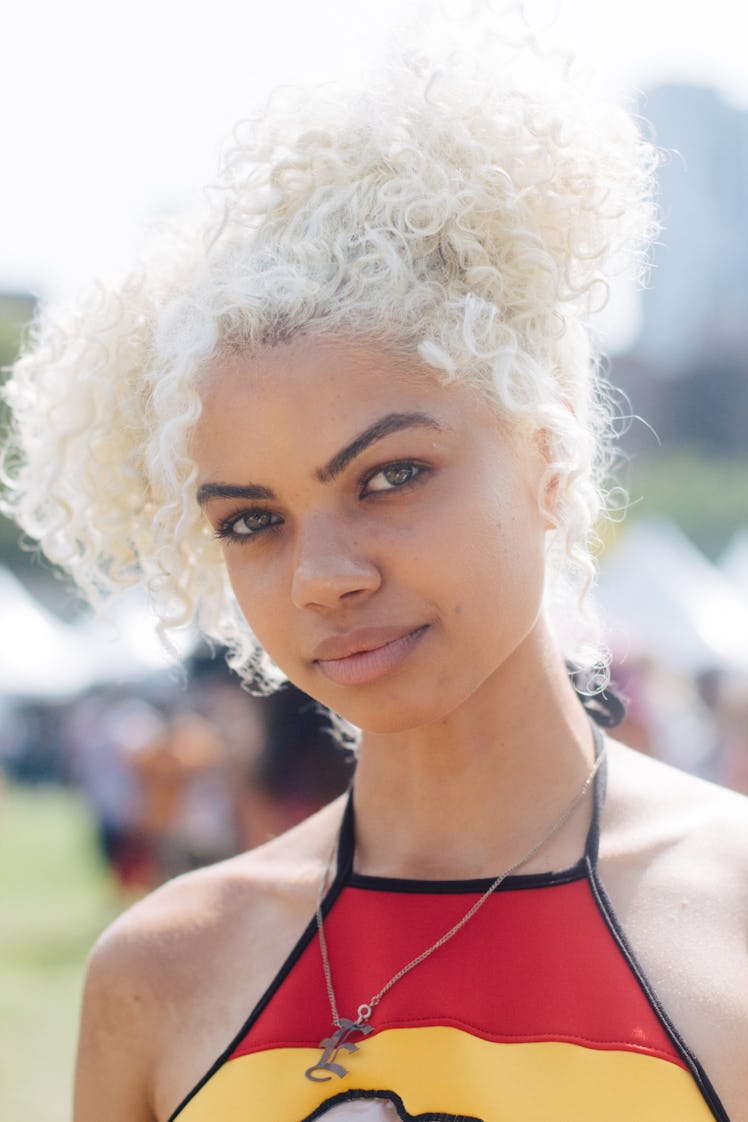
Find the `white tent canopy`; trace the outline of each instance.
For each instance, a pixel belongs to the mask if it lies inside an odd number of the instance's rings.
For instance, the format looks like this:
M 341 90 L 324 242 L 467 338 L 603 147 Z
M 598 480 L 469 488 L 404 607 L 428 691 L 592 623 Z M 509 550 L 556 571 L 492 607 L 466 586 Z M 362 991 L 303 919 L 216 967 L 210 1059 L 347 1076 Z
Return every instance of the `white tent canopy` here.
M 135 587 L 120 594 L 107 605 L 105 616 L 88 615 L 76 625 L 76 632 L 94 654 L 97 669 L 96 676 L 98 681 L 115 681 L 130 680 L 171 668 L 182 658 L 187 656 L 196 645 L 196 633 L 191 628 L 169 633 L 169 639 L 175 650 L 174 657 L 168 652 L 158 634 L 156 617 L 144 588 Z
M 748 671 L 748 606 L 728 577 L 714 565 L 671 523 L 657 520 L 636 522 L 602 563 L 599 592 L 610 643 L 616 654 L 646 655 L 676 672 L 696 674 L 709 669 Z
M 719 560 L 719 568 L 738 589 L 748 604 L 748 529 L 743 529 L 737 533 L 728 547 Z
M 131 682 L 170 668 L 175 661 L 162 646 L 156 630 L 156 620 L 143 589 L 134 589 L 115 599 L 106 618 L 87 617 L 73 624 L 66 624 L 44 608 L 12 573 L 0 566 L 0 695 L 40 698 L 58 698 L 69 697 L 96 684 Z M 177 642 L 179 654 L 185 656 L 195 645 L 195 634 L 191 632 L 179 635 Z
M 42 607 L 17 578 L 8 569 L 0 568 L 0 694 L 33 697 L 64 697 L 85 689 L 94 679 L 92 656 L 73 629 Z

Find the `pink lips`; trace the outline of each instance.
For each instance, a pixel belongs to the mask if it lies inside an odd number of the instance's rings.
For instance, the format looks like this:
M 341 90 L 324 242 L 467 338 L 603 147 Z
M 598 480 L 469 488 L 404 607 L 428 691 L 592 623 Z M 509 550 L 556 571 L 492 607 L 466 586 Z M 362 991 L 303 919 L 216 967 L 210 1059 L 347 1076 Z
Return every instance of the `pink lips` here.
M 364 684 L 375 680 L 389 673 L 403 662 L 427 630 L 426 625 L 406 632 L 390 629 L 368 629 L 323 641 L 316 650 L 314 660 L 324 674 L 334 683 L 346 686 Z

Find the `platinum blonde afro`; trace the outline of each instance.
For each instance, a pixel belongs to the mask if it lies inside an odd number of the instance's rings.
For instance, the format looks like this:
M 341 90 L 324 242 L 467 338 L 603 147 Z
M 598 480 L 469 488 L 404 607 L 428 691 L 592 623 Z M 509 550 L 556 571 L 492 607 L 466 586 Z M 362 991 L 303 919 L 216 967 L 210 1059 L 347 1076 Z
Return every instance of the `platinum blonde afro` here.
M 549 560 L 551 599 L 581 602 L 594 577 L 594 529 L 608 499 L 604 482 L 611 425 L 588 317 L 606 298 L 608 281 L 627 253 L 637 259 L 653 229 L 652 183 L 655 154 L 626 113 L 583 97 L 553 59 L 558 75 L 536 91 L 524 87 L 521 64 L 494 70 L 489 79 L 413 57 L 388 69 L 383 79 L 358 95 L 327 88 L 310 95 L 275 97 L 258 118 L 242 124 L 201 213 L 165 232 L 138 269 L 114 287 L 96 287 L 74 307 L 43 315 L 4 390 L 14 421 L 5 455 L 5 508 L 56 564 L 68 570 L 90 601 L 100 602 L 123 587 L 145 580 L 165 630 L 196 620 L 205 634 L 229 646 L 233 666 L 268 683 L 273 677 L 234 602 L 218 547 L 197 507 L 190 435 L 201 411 L 200 381 L 215 356 L 226 350 L 251 352 L 304 333 L 358 338 L 414 354 L 446 383 L 469 378 L 521 435 L 542 434 L 555 498 Z M 594 663 L 596 635 L 589 633 L 584 659 Z

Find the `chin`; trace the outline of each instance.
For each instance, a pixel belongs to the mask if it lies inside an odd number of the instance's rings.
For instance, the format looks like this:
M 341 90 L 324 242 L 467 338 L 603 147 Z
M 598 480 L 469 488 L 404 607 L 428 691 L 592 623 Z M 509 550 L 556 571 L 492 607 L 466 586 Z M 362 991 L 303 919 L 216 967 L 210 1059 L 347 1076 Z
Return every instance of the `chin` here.
M 449 705 L 444 695 L 419 702 L 411 696 L 406 699 L 382 695 L 377 699 L 320 699 L 323 703 L 364 733 L 381 734 L 400 734 L 435 724 L 447 718 L 458 705 Z

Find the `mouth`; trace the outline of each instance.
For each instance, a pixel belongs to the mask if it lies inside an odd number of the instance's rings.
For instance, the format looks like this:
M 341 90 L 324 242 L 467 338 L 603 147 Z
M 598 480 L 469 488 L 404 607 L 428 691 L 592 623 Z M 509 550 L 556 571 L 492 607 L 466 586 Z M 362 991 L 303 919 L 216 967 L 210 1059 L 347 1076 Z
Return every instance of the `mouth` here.
M 404 633 L 401 629 L 368 629 L 323 641 L 315 651 L 314 662 L 325 676 L 336 684 L 347 686 L 364 684 L 386 676 L 404 662 L 429 628 L 424 625 Z

